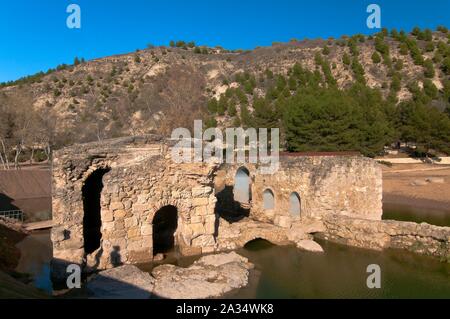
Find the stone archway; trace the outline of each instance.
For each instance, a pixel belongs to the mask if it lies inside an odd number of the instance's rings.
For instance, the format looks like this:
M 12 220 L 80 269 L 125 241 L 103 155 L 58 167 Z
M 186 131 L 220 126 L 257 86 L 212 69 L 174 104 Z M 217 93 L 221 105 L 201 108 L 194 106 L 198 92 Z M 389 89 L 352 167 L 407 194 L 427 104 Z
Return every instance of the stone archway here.
M 168 205 L 161 208 L 155 213 L 152 224 L 153 254 L 154 255 L 162 253 L 167 253 L 175 248 L 176 242 L 175 233 L 178 227 L 178 210 L 176 206 Z
M 294 192 L 290 194 L 289 201 L 289 210 L 290 214 L 294 217 L 300 217 L 301 213 L 301 199 L 298 193 L 296 192 Z
M 263 206 L 264 210 L 271 210 L 275 209 L 275 199 L 273 191 L 270 189 L 266 189 L 263 193 Z
M 103 189 L 103 177 L 111 170 L 108 168 L 101 168 L 96 170 L 88 176 L 83 185 L 82 190 L 83 208 L 84 212 L 83 219 L 83 228 L 84 250 L 87 255 L 91 254 L 100 248 L 102 235 L 101 230 L 102 223 L 101 218 L 101 193 Z
M 234 200 L 237 202 L 241 203 L 246 204 L 250 203 L 251 199 L 251 182 L 250 173 L 247 168 L 243 167 L 242 167 L 237 170 L 235 177 L 234 190 Z

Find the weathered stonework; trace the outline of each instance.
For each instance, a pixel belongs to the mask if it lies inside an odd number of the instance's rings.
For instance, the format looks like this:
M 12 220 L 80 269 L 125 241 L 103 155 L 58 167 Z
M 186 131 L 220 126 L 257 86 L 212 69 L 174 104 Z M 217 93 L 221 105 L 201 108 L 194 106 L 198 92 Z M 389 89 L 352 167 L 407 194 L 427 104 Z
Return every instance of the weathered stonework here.
M 249 216 L 253 219 L 272 223 L 289 229 L 294 222 L 307 218 L 320 218 L 329 213 L 335 213 L 351 217 L 375 220 L 381 220 L 382 214 L 382 173 L 380 167 L 371 159 L 355 155 L 341 156 L 336 154 L 332 156 L 302 156 L 280 156 L 280 171 L 271 175 L 260 175 L 256 165 L 244 165 L 250 173 L 251 183 L 251 211 Z M 217 194 L 234 184 L 236 171 L 243 165 L 223 165 L 216 175 L 215 185 Z M 294 192 L 299 194 L 301 202 L 301 209 L 300 216 L 292 216 L 289 212 L 289 195 Z M 275 207 L 271 210 L 265 210 L 263 206 L 263 192 L 268 189 L 275 195 Z
M 53 207 L 54 227 L 52 231 L 54 254 L 53 272 L 56 278 L 67 275 L 64 266 L 70 263 L 82 265 L 85 270 L 108 269 L 119 265 L 147 262 L 153 260 L 153 220 L 157 211 L 169 205 L 177 208 L 178 223 L 174 237 L 176 245 L 183 255 L 200 254 L 236 248 L 255 238 L 264 237 L 280 242 L 311 239 L 306 230 L 313 220 L 319 220 L 329 213 L 380 221 L 382 213 L 381 170 L 373 160 L 354 155 L 317 156 L 282 156 L 279 171 L 272 175 L 259 175 L 256 165 L 245 165 L 251 177 L 251 202 L 247 205 L 237 204 L 249 210 L 248 219 L 260 224 L 248 230 L 228 224 L 225 228 L 221 214 L 227 205 L 236 206 L 232 197 L 230 203 L 223 203 L 222 191 L 233 187 L 239 165 L 197 163 L 187 164 L 176 164 L 171 157 L 172 142 L 156 136 L 147 136 L 120 139 L 74 146 L 55 152 L 53 166 Z M 103 187 L 100 200 L 101 228 L 100 248 L 91 253 L 86 252 L 83 224 L 85 213 L 83 203 L 83 187 L 90 175 L 99 169 L 106 171 L 102 178 Z M 299 193 L 301 203 L 300 217 L 289 214 L 289 195 L 293 192 Z M 265 189 L 271 189 L 275 197 L 274 209 L 264 210 L 262 196 Z M 313 227 L 310 233 L 319 231 Z
M 450 227 L 440 227 L 427 224 L 419 224 L 410 222 L 390 221 L 371 221 L 344 217 L 332 214 L 323 218 L 323 222 L 326 229 L 323 234 L 326 239 L 352 246 L 380 250 L 389 248 L 404 249 L 419 254 L 437 257 L 446 262 L 450 262 Z
M 52 233 L 55 263 L 54 269 L 58 267 L 58 261 L 64 264 L 74 263 L 100 269 L 109 268 L 122 263 L 139 263 L 151 261 L 153 257 L 152 226 L 154 215 L 160 208 L 170 205 L 178 208 L 178 226 L 175 236 L 176 244 L 182 251 L 200 253 L 213 250 L 215 245 L 214 230 L 216 216 L 214 210 L 216 199 L 212 189 L 215 166 L 206 164 L 174 164 L 170 158 L 169 145 L 157 137 L 151 137 L 119 139 L 105 143 L 79 145 L 56 152 L 53 167 L 53 213 L 55 226 Z M 103 178 L 104 186 L 101 195 L 101 248 L 87 257 L 84 250 L 83 223 L 84 214 L 82 192 L 83 183 L 91 173 L 100 168 L 111 169 Z

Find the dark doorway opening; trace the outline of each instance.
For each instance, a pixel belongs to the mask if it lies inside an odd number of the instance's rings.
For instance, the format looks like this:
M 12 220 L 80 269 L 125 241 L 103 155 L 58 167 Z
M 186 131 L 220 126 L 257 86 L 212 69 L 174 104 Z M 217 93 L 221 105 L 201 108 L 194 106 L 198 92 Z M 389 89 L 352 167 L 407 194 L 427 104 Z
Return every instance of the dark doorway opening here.
M 175 246 L 175 232 L 178 226 L 178 216 L 177 207 L 169 205 L 161 208 L 156 213 L 153 220 L 153 253 L 154 255 L 162 253 L 166 253 L 172 250 Z
M 84 249 L 86 254 L 91 254 L 100 248 L 101 236 L 102 238 L 101 229 L 101 203 L 100 205 L 101 194 L 103 187 L 103 178 L 105 174 L 109 172 L 109 169 L 98 169 L 89 176 L 82 187 L 83 205 L 84 211 L 83 226 Z

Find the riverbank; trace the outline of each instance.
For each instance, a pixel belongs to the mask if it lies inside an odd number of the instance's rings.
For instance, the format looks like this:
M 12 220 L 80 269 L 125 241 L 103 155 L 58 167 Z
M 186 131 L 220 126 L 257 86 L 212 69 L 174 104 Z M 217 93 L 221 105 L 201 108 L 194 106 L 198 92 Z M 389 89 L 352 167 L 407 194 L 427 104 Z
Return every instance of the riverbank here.
M 445 211 L 450 214 L 450 166 L 439 166 L 427 164 L 395 164 L 390 167 L 383 165 L 383 200 L 384 204 L 405 205 L 418 208 Z
M 9 298 L 23 298 L 27 299 L 40 298 L 49 298 L 46 294 L 26 283 L 29 279 L 28 275 L 16 271 L 16 267 L 18 266 L 22 256 L 20 250 L 17 245 L 27 238 L 27 234 L 20 226 L 0 221 L 0 299 Z

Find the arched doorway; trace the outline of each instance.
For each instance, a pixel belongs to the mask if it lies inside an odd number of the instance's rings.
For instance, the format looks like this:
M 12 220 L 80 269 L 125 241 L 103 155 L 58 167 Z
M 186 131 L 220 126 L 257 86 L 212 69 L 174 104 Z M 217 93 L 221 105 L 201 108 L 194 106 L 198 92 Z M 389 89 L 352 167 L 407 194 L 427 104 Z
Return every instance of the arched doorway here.
M 274 194 L 271 189 L 266 189 L 263 193 L 263 206 L 264 210 L 273 210 L 275 207 L 275 201 Z
M 236 202 L 248 204 L 251 200 L 251 183 L 250 174 L 248 170 L 244 167 L 240 168 L 239 168 L 235 176 L 234 195 L 234 199 Z
M 83 207 L 84 211 L 83 222 L 83 227 L 84 249 L 86 254 L 91 254 L 100 248 L 102 234 L 101 233 L 101 205 L 100 200 L 103 187 L 103 178 L 105 174 L 109 172 L 109 169 L 98 169 L 91 174 L 86 180 L 82 188 Z
M 175 247 L 175 232 L 178 226 L 178 216 L 177 207 L 169 205 L 161 208 L 156 213 L 153 220 L 153 254 L 155 255 L 161 253 L 167 253 Z
M 290 214 L 295 217 L 300 217 L 301 213 L 301 200 L 299 194 L 295 192 L 294 192 L 290 194 L 289 203 L 290 203 L 289 208 Z

